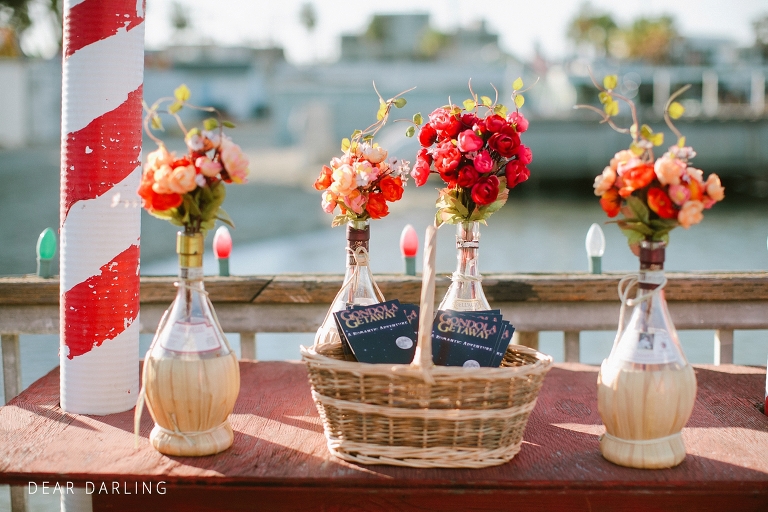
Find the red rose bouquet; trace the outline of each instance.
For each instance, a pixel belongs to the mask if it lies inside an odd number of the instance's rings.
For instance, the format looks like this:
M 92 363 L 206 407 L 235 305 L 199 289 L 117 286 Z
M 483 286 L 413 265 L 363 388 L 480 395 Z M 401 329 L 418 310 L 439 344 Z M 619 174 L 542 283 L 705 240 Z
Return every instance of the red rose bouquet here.
M 500 209 L 507 200 L 508 190 L 527 180 L 531 174 L 527 166 L 533 158 L 529 148 L 521 143 L 520 135 L 528 129 L 528 122 L 518 109 L 525 103 L 521 91 L 524 82 L 518 78 L 513 85 L 513 98 L 517 109 L 509 114 L 506 107 L 494 100 L 486 96 L 478 97 L 469 85 L 472 98 L 463 102 L 463 107 L 450 105 L 438 108 L 430 114 L 428 122 L 424 123 L 421 114 L 414 115 L 414 125 L 419 126 L 418 139 L 422 148 L 419 152 L 412 173 L 417 186 L 423 186 L 432 172 L 437 173 L 447 186 L 440 191 L 437 207 L 436 222 L 438 226 L 445 222 L 453 224 L 470 221 L 486 221 L 491 214 Z M 412 126 L 406 134 L 411 136 L 416 132 Z
M 675 92 L 667 102 L 664 115 L 666 123 L 678 138 L 678 142 L 659 158 L 654 159 L 653 148 L 664 143 L 663 133 L 654 133 L 648 125 L 639 126 L 636 110 L 633 102 L 615 91 L 618 83 L 617 76 L 606 76 L 601 87 L 595 82 L 596 87 L 601 91 L 599 97 L 604 109 L 579 104 L 575 108 L 586 108 L 598 112 L 609 125 L 617 131 L 631 135 L 633 140 L 628 150 L 619 151 L 594 182 L 595 195 L 600 197 L 600 205 L 609 217 L 614 218 L 621 212 L 624 218 L 616 221 L 631 246 L 644 240 L 656 242 L 668 242 L 670 231 L 679 225 L 687 229 L 702 220 L 704 211 L 724 199 L 724 189 L 717 174 L 710 174 L 705 181 L 702 171 L 690 165 L 690 161 L 696 154 L 692 148 L 685 145 L 685 139 L 673 124 L 672 119 L 678 119 L 684 112 L 683 106 L 674 100 L 691 86 L 686 86 Z M 619 128 L 611 118 L 619 113 L 617 98 L 630 106 L 633 122 L 630 128 Z
M 379 95 L 380 105 L 376 123 L 363 130 L 355 130 L 350 138 L 343 139 L 341 144 L 342 156 L 331 159 L 330 166 L 324 165 L 314 185 L 315 189 L 322 191 L 322 207 L 325 212 L 333 214 L 338 207 L 340 213 L 335 216 L 332 222 L 334 227 L 353 221 L 360 221 L 383 218 L 389 214 L 388 203 L 401 200 L 410 169 L 408 161 L 389 158 L 386 150 L 374 142 L 374 135 L 385 125 L 392 107 L 401 108 L 407 103 L 402 96 L 406 91 L 386 101 Z
M 145 132 L 158 144 L 158 149 L 148 154 L 138 193 L 142 197 L 144 207 L 153 216 L 170 221 L 173 225 L 184 226 L 186 232 L 205 232 L 213 227 L 217 219 L 232 226 L 232 220 L 221 207 L 226 195 L 224 183 L 244 183 L 248 174 L 248 160 L 239 146 L 223 133 L 223 126 L 234 128 L 233 123 L 216 118 L 209 118 L 204 121 L 202 129 L 198 128 L 186 129 L 177 113 L 185 106 L 197 110 L 218 113 L 215 109 L 208 107 L 199 107 L 189 104 L 190 90 L 183 84 L 174 91 L 174 98 L 162 98 L 150 107 L 145 105 L 146 115 L 144 121 Z M 168 151 L 163 142 L 152 133 L 152 129 L 162 130 L 163 126 L 159 114 L 159 109 L 165 103 L 169 103 L 165 113 L 172 115 L 185 135 L 185 141 L 188 151 L 180 156 Z

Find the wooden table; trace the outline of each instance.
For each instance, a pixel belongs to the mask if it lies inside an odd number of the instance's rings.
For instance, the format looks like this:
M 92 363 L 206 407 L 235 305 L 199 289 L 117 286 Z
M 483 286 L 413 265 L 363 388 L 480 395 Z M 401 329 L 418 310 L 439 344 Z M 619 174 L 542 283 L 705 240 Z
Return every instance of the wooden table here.
M 166 457 L 151 449 L 147 439 L 152 423 L 146 411 L 141 423 L 140 449 L 134 449 L 133 411 L 100 417 L 68 414 L 59 409 L 59 374 L 56 368 L 0 410 L 0 482 L 27 486 L 29 482 L 92 485 L 93 510 L 215 510 L 390 511 L 403 509 L 453 511 L 493 510 L 580 511 L 768 511 L 768 418 L 759 410 L 765 382 L 765 369 L 734 366 L 696 366 L 699 391 L 694 412 L 683 434 L 688 451 L 687 459 L 677 468 L 656 471 L 628 469 L 610 464 L 600 456 L 597 438 L 603 431 L 596 404 L 596 367 L 577 364 L 558 364 L 547 376 L 536 409 L 532 412 L 521 452 L 509 464 L 481 470 L 422 470 L 384 466 L 360 466 L 337 460 L 328 454 L 317 412 L 311 400 L 304 365 L 296 362 L 241 362 L 242 388 L 232 419 L 235 435 L 234 447 L 219 455 L 200 458 Z M 99 494 L 102 482 L 110 492 Z M 117 482 L 120 494 L 112 492 Z

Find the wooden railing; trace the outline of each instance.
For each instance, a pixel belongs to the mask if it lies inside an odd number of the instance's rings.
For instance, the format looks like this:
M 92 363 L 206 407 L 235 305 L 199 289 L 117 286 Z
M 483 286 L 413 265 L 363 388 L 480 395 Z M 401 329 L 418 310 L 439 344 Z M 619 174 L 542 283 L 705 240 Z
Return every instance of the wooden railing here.
M 621 274 L 489 274 L 484 276 L 483 287 L 489 302 L 517 327 L 516 343 L 538 348 L 539 331 L 564 331 L 565 361 L 574 362 L 579 360 L 580 331 L 613 330 L 617 328 L 619 308 L 616 289 Z M 207 277 L 205 284 L 224 330 L 240 334 L 242 359 L 256 359 L 256 334 L 260 332 L 314 332 L 322 321 L 330 303 L 341 285 L 342 276 L 295 274 L 272 276 Z M 768 272 L 743 273 L 667 273 L 666 297 L 676 326 L 680 330 L 714 329 L 715 364 L 733 362 L 733 329 L 768 329 Z M 0 328 L 6 402 L 20 392 L 19 334 L 59 334 L 59 280 L 26 276 L 0 278 Z M 175 296 L 174 277 L 141 277 L 140 332 L 153 333 L 163 313 Z M 397 275 L 377 275 L 376 279 L 385 297 L 419 303 L 421 278 Z M 448 288 L 449 278 L 438 278 L 436 297 L 441 297 Z

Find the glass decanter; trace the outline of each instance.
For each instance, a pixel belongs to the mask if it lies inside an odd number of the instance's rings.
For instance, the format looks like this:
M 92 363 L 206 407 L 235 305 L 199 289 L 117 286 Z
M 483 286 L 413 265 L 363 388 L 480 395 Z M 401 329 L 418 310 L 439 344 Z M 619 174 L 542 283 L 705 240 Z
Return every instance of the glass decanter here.
M 452 275 L 452 281 L 446 294 L 437 310 L 474 311 L 486 311 L 491 309 L 483 291 L 481 283 L 482 276 L 479 272 L 478 263 L 478 258 L 480 234 L 479 222 L 462 222 L 456 225 L 457 270 Z
M 343 283 L 330 308 L 323 323 L 316 333 L 315 340 L 315 345 L 340 343 L 339 337 L 333 313 L 347 308 L 352 305 L 369 305 L 379 303 L 385 300 L 375 283 L 369 265 L 369 254 L 370 227 L 369 220 L 363 221 L 350 221 L 347 226 L 346 270 Z
M 198 232 L 178 232 L 177 249 L 180 265 L 177 297 L 162 318 L 155 336 L 145 358 L 143 376 L 145 403 L 156 424 L 149 437 L 152 444 L 159 452 L 169 455 L 184 456 L 210 455 L 224 450 L 231 446 L 234 437 L 228 418 L 233 409 L 239 390 L 240 379 L 238 362 L 219 324 L 214 309 L 203 286 L 203 235 Z
M 696 382 L 694 372 L 685 357 L 667 307 L 663 288 L 666 283 L 663 267 L 665 256 L 665 242 L 642 241 L 640 245 L 640 272 L 637 279 L 638 288 L 636 298 L 628 299 L 622 291 L 622 318 L 625 305 L 634 307 L 626 326 L 620 324 L 610 356 L 602 363 L 598 379 L 598 408 L 607 432 L 600 439 L 601 452 L 606 459 L 620 465 L 639 468 L 667 468 L 679 464 L 685 458 L 685 448 L 680 432 L 690 416 L 695 402 Z

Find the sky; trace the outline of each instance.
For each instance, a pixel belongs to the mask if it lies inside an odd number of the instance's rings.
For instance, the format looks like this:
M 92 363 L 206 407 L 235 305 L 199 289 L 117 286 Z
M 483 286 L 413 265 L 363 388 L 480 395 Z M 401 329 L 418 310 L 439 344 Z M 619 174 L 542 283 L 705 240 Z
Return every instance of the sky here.
M 437 0 L 387 0 L 383 2 L 360 0 L 312 0 L 319 20 L 311 36 L 299 22 L 299 11 L 306 0 L 175 0 L 188 8 L 192 18 L 192 28 L 181 38 L 175 36 L 170 22 L 173 0 L 147 0 L 146 29 L 147 48 L 157 49 L 172 43 L 199 44 L 213 42 L 225 45 L 277 45 L 285 48 L 287 59 L 297 64 L 318 61 L 331 61 L 338 57 L 340 34 L 363 32 L 374 13 L 395 13 L 428 12 L 435 28 L 448 31 L 484 18 L 492 31 L 500 35 L 502 49 L 522 59 L 533 57 L 535 44 L 539 44 L 546 58 L 555 59 L 568 55 L 569 46 L 565 35 L 568 24 L 582 4 L 582 0 Z M 681 33 L 690 36 L 713 36 L 730 38 L 745 46 L 753 43 L 754 35 L 751 22 L 762 15 L 768 15 L 768 0 L 730 0 L 726 3 L 721 0 L 592 0 L 593 7 L 612 13 L 620 25 L 640 16 L 674 15 Z M 23 46 L 43 55 L 50 54 L 53 39 L 45 28 L 46 23 L 39 23 L 30 32 Z M 44 10 L 33 8 L 33 17 Z

